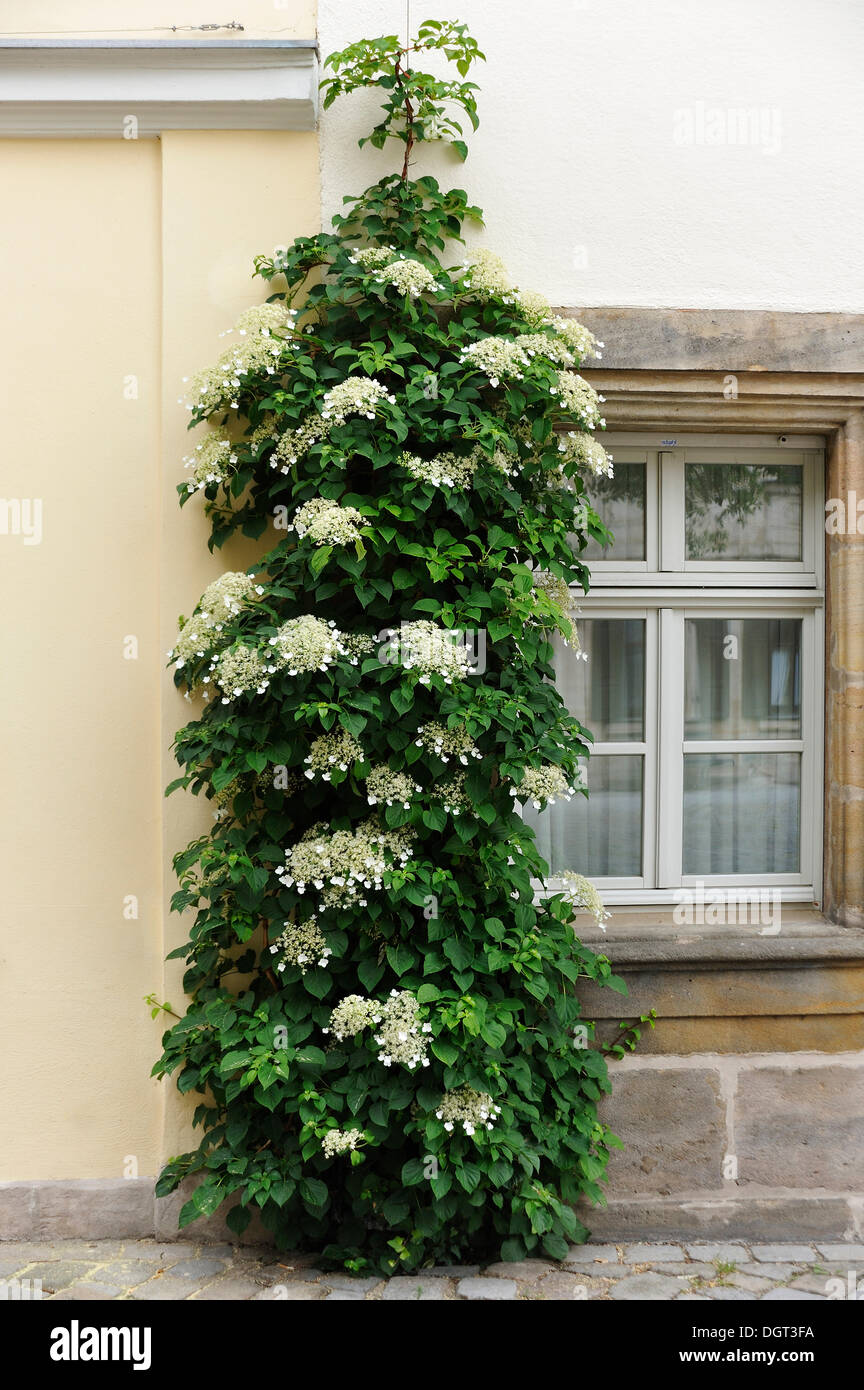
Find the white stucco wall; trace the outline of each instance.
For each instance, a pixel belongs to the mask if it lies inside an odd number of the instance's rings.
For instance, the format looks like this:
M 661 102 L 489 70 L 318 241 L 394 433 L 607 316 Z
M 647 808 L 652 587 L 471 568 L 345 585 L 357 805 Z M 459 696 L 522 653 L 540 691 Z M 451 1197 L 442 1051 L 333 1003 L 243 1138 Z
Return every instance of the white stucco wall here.
M 504 255 L 518 283 L 541 290 L 558 304 L 864 311 L 862 133 L 864 123 L 864 6 L 856 0 L 620 0 L 463 0 L 427 4 L 412 0 L 412 19 L 456 17 L 467 22 L 489 61 L 477 67 L 481 124 L 465 166 L 437 151 L 416 167 L 463 187 L 486 212 L 485 242 Z M 396 145 L 381 153 L 355 145 L 376 102 L 364 93 L 342 99 L 322 116 L 321 145 L 323 215 L 326 223 L 346 193 L 357 192 L 395 165 Z M 321 57 L 358 38 L 405 30 L 406 0 L 318 0 Z M 750 112 L 755 137 L 742 144 L 735 112 Z

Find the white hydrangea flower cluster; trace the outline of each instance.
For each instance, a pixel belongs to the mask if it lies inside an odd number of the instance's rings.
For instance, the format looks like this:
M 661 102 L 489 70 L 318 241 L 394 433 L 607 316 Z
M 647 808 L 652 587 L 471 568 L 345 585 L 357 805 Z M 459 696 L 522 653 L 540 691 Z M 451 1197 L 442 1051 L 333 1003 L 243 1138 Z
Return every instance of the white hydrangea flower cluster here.
M 434 673 L 440 674 L 448 685 L 474 673 L 475 668 L 458 630 L 441 628 L 427 619 L 402 624 L 398 633 L 394 630 L 388 630 L 387 635 L 391 640 L 388 649 L 389 659 L 399 661 L 406 670 L 419 670 L 420 682 L 426 684 Z
M 562 577 L 555 575 L 550 572 L 541 570 L 532 572 L 532 583 L 534 588 L 543 592 L 566 613 L 575 607 L 573 596 L 568 584 Z
M 277 790 L 287 797 L 295 795 L 300 789 L 302 785 L 302 781 L 297 773 L 288 769 L 285 765 L 275 765 L 256 775 L 253 785 L 256 795 L 263 799 L 271 790 Z
M 235 797 L 243 790 L 240 778 L 235 778 L 230 782 L 212 793 L 211 801 L 216 808 L 213 814 L 216 821 L 221 820 L 225 817 Z
M 471 803 L 465 788 L 465 781 L 466 775 L 462 773 L 455 773 L 447 779 L 435 785 L 434 792 L 435 799 L 441 801 L 446 812 L 456 817 L 464 810 L 470 808 Z
M 441 453 L 428 460 L 403 452 L 399 462 L 416 480 L 428 482 L 435 486 L 470 487 L 472 479 L 478 465 L 477 450 L 462 458 L 451 452 Z
M 203 658 L 211 653 L 219 643 L 218 632 L 209 620 L 209 615 L 205 613 L 196 613 L 182 625 L 178 638 L 174 646 L 168 653 L 168 657 L 180 670 L 189 662 L 197 658 Z
M 362 515 L 356 508 L 342 506 L 335 500 L 317 497 L 300 506 L 286 529 L 295 532 L 300 539 L 307 535 L 314 545 L 345 545 L 360 539 L 359 525 L 364 521 Z
M 560 616 L 552 619 L 551 624 L 560 634 L 566 646 L 571 647 L 578 658 L 587 660 L 587 654 L 582 652 L 578 636 L 573 625 L 576 616 L 580 611 L 574 592 L 563 578 L 546 571 L 533 571 L 532 582 L 535 591 L 541 591 L 560 609 Z M 541 621 L 545 624 L 549 624 L 550 618 L 544 614 Z
M 284 303 L 273 302 L 250 307 L 242 313 L 236 322 L 234 330 L 227 330 L 231 332 L 236 331 L 240 336 L 255 335 L 269 336 L 293 325 L 293 321 L 297 316 L 298 311 L 287 307 Z
M 381 1021 L 382 1014 L 380 1005 L 374 1000 L 356 994 L 352 994 L 341 999 L 331 1013 L 328 1027 L 322 1028 L 323 1034 L 333 1034 L 337 1041 L 342 1041 L 347 1037 L 353 1037 L 371 1024 L 376 1024 Z
M 305 761 L 307 768 L 305 775 L 309 780 L 320 774 L 323 781 L 330 781 L 333 768 L 337 767 L 344 773 L 354 761 L 365 761 L 365 753 L 361 744 L 349 734 L 342 731 L 322 735 L 313 741 Z
M 545 326 L 551 321 L 552 313 L 551 306 L 547 298 L 538 292 L 532 291 L 519 291 L 515 298 L 518 307 L 524 318 L 528 321 L 532 328 L 540 328 Z
M 464 1085 L 453 1090 L 444 1092 L 435 1116 L 444 1122 L 444 1127 L 447 1132 L 452 1132 L 457 1124 L 461 1124 L 465 1135 L 473 1136 L 478 1127 L 491 1131 L 501 1111 L 501 1107 L 493 1103 L 490 1096 Z
M 322 1144 L 322 1150 L 326 1158 L 332 1158 L 347 1152 L 355 1150 L 364 1137 L 363 1131 L 355 1128 L 345 1131 L 338 1129 L 331 1129 L 324 1137 Z
M 378 406 L 384 401 L 395 403 L 395 396 L 389 394 L 386 387 L 374 377 L 351 376 L 330 389 L 323 397 L 321 415 L 323 420 L 330 426 L 343 423 L 351 415 L 362 415 L 370 419 L 374 418 Z
M 274 376 L 280 357 L 290 344 L 288 340 L 273 333 L 292 324 L 296 312 L 277 305 L 263 305 L 245 312 L 238 321 L 238 335 L 245 340 L 234 344 L 221 354 L 214 366 L 197 373 L 191 380 L 191 400 L 184 402 L 189 410 L 208 415 L 219 407 L 228 404 L 233 410 L 238 408 L 237 393 L 242 389 L 244 378 L 262 372 Z
M 518 785 L 510 788 L 510 795 L 523 800 L 531 800 L 534 807 L 540 809 L 543 801 L 553 806 L 560 797 L 569 802 L 576 791 L 570 784 L 567 775 L 561 768 L 551 764 L 546 764 L 539 768 L 526 768 Z
M 497 446 L 490 461 L 492 467 L 506 476 L 518 476 L 520 472 L 520 461 L 515 455 L 510 453 L 501 447 Z
M 187 483 L 187 490 L 190 494 L 203 489 L 212 483 L 221 484 L 228 478 L 237 459 L 233 444 L 224 429 L 218 428 L 209 431 L 206 437 L 197 444 L 193 453 L 184 458 L 184 467 L 192 470 L 191 481 Z
M 244 607 L 253 602 L 256 596 L 260 596 L 265 592 L 264 587 L 256 583 L 254 579 L 245 573 L 229 571 L 221 575 L 207 586 L 198 605 L 201 611 L 208 614 L 214 625 L 219 625 L 238 615 Z
M 543 333 L 533 333 L 517 336 L 515 340 L 529 358 L 540 357 L 560 366 L 565 367 L 572 367 L 575 362 L 574 354 L 565 343 Z
M 287 431 L 281 435 L 270 463 L 271 469 L 277 469 L 286 476 L 292 467 L 309 449 L 326 435 L 326 424 L 318 414 L 311 414 L 294 430 Z
M 279 432 L 276 422 L 276 417 L 274 413 L 268 412 L 259 423 L 248 435 L 245 442 L 253 450 L 258 448 L 264 442 L 274 442 L 279 439 Z
M 599 403 L 604 400 L 579 374 L 562 370 L 558 375 L 557 387 L 551 388 L 551 393 L 559 395 L 562 408 L 569 414 L 573 415 L 589 429 L 605 426 L 605 421 L 599 413 Z
M 367 800 L 371 806 L 381 803 L 391 806 L 399 803 L 406 809 L 410 809 L 411 799 L 423 789 L 406 774 L 391 770 L 387 764 L 380 764 L 371 768 L 366 780 Z
M 351 665 L 358 665 L 361 658 L 365 657 L 375 651 L 378 645 L 377 639 L 367 634 L 356 633 L 352 634 L 340 633 L 340 643 Z
M 600 360 L 603 354 L 596 350 L 605 346 L 587 328 L 575 319 L 556 315 L 548 318 L 548 323 L 559 337 L 563 339 L 571 351 L 580 361 L 587 357 L 593 357 Z
M 440 288 L 433 273 L 418 260 L 400 257 L 381 269 L 375 278 L 379 283 L 391 285 L 402 294 L 415 299 L 425 292 L 436 291 Z
M 500 447 L 496 447 L 491 457 L 478 445 L 469 454 L 461 456 L 449 451 L 438 454 L 430 459 L 422 459 L 405 452 L 398 461 L 416 480 L 428 482 L 437 487 L 470 488 L 477 470 L 485 464 L 508 476 L 515 476 L 519 473 L 518 460 Z
M 486 248 L 479 248 L 466 256 L 466 260 L 458 269 L 462 271 L 462 285 L 465 290 L 471 290 L 474 296 L 484 301 L 494 297 L 503 299 L 511 290 L 510 278 L 503 259 L 496 253 Z
M 408 828 L 384 831 L 374 818 L 358 823 L 354 830 L 332 830 L 325 823 L 311 827 L 295 845 L 285 851 L 285 864 L 275 871 L 284 888 L 294 886 L 301 895 L 311 886 L 321 893 L 321 908 L 352 905 L 367 906 L 367 891 L 382 889 L 384 874 L 390 869 L 404 866 L 412 854 L 413 831 Z
M 219 653 L 211 663 L 210 671 L 216 683 L 222 691 L 222 704 L 229 704 L 236 698 L 253 691 L 261 695 L 267 689 L 273 668 L 266 665 L 259 650 L 242 643 Z M 210 676 L 204 678 L 205 685 L 209 682 Z
M 288 965 L 297 965 L 303 975 L 313 965 L 326 968 L 332 952 L 314 916 L 303 922 L 284 921 L 282 931 L 270 948 L 270 953 L 281 955 L 276 967 L 277 972 L 282 973 Z
M 380 268 L 390 263 L 397 254 L 393 247 L 373 247 L 353 251 L 348 257 L 349 261 L 354 264 L 359 264 L 363 270 L 370 271 Z
M 324 438 L 332 426 L 342 424 L 349 416 L 359 414 L 373 420 L 378 406 L 385 400 L 392 404 L 397 400 L 376 378 L 353 376 L 346 379 L 329 390 L 323 398 L 321 413 L 308 415 L 296 429 L 287 431 L 281 437 L 270 462 L 271 467 L 287 475 L 295 463 L 315 444 Z
M 384 1003 L 357 995 L 350 995 L 340 1001 L 332 1012 L 328 1027 L 321 1030 L 326 1034 L 332 1033 L 338 1041 L 355 1036 L 371 1025 L 383 1025 L 373 1041 L 382 1049 L 377 1059 L 386 1066 L 397 1063 L 411 1068 L 429 1065 L 423 1034 L 431 1033 L 431 1024 L 421 1022 L 420 1006 L 413 993 L 393 989 Z
M 345 652 L 341 637 L 332 620 L 325 621 L 310 614 L 306 614 L 283 623 L 274 637 L 269 638 L 269 645 L 274 648 L 274 657 L 277 668 L 288 668 L 288 674 L 292 676 L 302 672 L 325 671 Z
M 567 871 L 559 876 L 561 887 L 552 891 L 562 893 L 568 903 L 578 909 L 590 912 L 601 931 L 605 931 L 605 922 L 611 915 L 606 909 L 596 888 L 588 879 L 578 873 Z
M 454 756 L 462 766 L 468 766 L 470 759 L 480 760 L 483 756 L 463 728 L 448 728 L 436 722 L 429 722 L 417 730 L 416 746 L 433 753 L 445 764 Z
M 421 1021 L 421 1010 L 416 997 L 409 991 L 398 991 L 393 989 L 381 1008 L 382 1025 L 374 1040 L 381 1049 L 377 1059 L 387 1068 L 395 1062 L 412 1070 L 429 1065 L 425 1038 L 421 1035 L 431 1033 L 431 1024 Z
M 243 608 L 266 591 L 244 572 L 226 572 L 211 583 L 205 590 L 192 617 L 181 626 L 180 634 L 174 648 L 167 654 L 180 670 L 191 660 L 212 654 L 220 644 L 220 637 L 225 623 L 239 614 Z
M 565 466 L 574 462 L 594 475 L 613 477 L 613 457 L 607 453 L 597 440 L 590 435 L 580 431 L 569 431 L 559 436 L 558 451 Z
M 497 336 L 488 336 L 467 345 L 463 348 L 458 359 L 460 363 L 467 363 L 487 376 L 490 386 L 497 387 L 503 378 L 523 379 L 524 369 L 529 366 L 529 359 L 526 353 L 515 340 Z

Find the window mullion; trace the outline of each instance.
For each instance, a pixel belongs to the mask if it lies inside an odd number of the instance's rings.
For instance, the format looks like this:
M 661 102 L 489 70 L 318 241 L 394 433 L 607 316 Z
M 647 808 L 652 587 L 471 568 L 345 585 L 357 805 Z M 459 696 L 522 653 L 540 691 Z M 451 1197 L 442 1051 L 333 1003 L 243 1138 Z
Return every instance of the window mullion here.
M 685 554 L 684 450 L 661 450 L 659 454 L 659 563 L 661 571 L 683 571 Z
M 684 720 L 684 611 L 664 608 L 659 613 L 659 760 L 657 786 L 657 887 L 677 887 L 681 882 L 683 848 L 683 744 Z

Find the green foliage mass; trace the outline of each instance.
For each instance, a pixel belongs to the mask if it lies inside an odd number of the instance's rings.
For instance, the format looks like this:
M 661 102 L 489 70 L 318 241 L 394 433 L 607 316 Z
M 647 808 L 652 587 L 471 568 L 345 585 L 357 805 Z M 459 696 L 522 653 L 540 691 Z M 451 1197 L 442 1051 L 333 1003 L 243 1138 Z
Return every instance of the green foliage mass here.
M 390 1273 L 482 1255 L 515 1259 L 534 1252 L 557 1258 L 586 1234 L 572 1207 L 582 1195 L 597 1202 L 612 1137 L 597 1118 L 597 1099 L 609 1088 L 604 1053 L 578 1025 L 577 982 L 586 978 L 619 987 L 607 960 L 579 943 L 566 897 L 535 893 L 548 872 L 517 809 L 525 769 L 557 769 L 571 783 L 591 737 L 565 708 L 553 681 L 552 637 L 572 630 L 559 597 L 534 582 L 537 570 L 587 590 L 588 572 L 578 556 L 589 534 L 605 535 L 587 501 L 579 463 L 559 451 L 556 427 L 584 428 L 564 412 L 558 392 L 562 339 L 516 290 L 479 288 L 452 249 L 466 217 L 478 216 L 460 189 L 442 192 L 434 179 L 393 177 L 351 201 L 332 233 L 302 239 L 256 265 L 274 304 L 297 312 L 270 332 L 266 365 L 210 374 L 191 421 L 228 429 L 231 462 L 201 488 L 217 548 L 234 532 L 267 539 L 255 585 L 217 621 L 205 598 L 183 631 L 201 626 L 175 679 L 206 702 L 175 740 L 182 785 L 216 800 L 214 827 L 175 859 L 180 885 L 172 906 L 191 915 L 190 939 L 172 955 L 186 959 L 187 1013 L 166 1033 L 155 1075 L 175 1075 L 180 1091 L 199 1093 L 200 1147 L 169 1162 L 157 1185 L 163 1195 L 192 1175 L 197 1185 L 180 1218 L 183 1226 L 239 1193 L 227 1220 L 240 1233 L 255 1210 L 283 1246 L 320 1250 L 328 1263 Z M 334 884 L 324 868 L 317 883 L 285 872 L 286 851 L 371 825 L 385 838 L 378 877 Z M 413 1001 L 424 1064 L 383 1063 L 375 1024 L 341 1038 L 330 1015 L 349 995 L 373 1000 L 381 1016 L 394 992 Z M 441 673 L 432 654 L 411 664 L 397 636 L 416 621 L 473 635 L 480 671 Z M 305 614 L 333 625 L 339 649 L 313 670 L 279 657 L 283 625 Z M 485 338 L 512 340 L 538 331 L 550 344 L 495 384 L 463 350 Z M 435 285 L 409 294 L 356 252 L 378 247 L 425 267 Z M 352 538 L 333 541 L 285 526 L 315 498 L 337 504 Z M 383 388 L 370 411 L 323 417 L 334 386 L 371 377 Z M 467 1087 L 490 1112 L 490 1128 L 437 1118 L 444 1096 Z M 220 659 L 245 649 L 266 673 L 258 686 L 219 687 Z M 447 728 L 470 752 L 444 762 L 420 732 L 432 723 Z M 407 799 L 370 801 L 367 784 L 373 769 L 411 784 Z M 312 924 L 320 944 L 307 961 L 285 959 L 284 937 Z M 312 744 L 340 734 L 356 747 L 346 764 L 316 762 Z M 442 455 L 455 456 L 460 482 L 431 481 Z M 323 1141 L 348 1134 L 343 1153 Z

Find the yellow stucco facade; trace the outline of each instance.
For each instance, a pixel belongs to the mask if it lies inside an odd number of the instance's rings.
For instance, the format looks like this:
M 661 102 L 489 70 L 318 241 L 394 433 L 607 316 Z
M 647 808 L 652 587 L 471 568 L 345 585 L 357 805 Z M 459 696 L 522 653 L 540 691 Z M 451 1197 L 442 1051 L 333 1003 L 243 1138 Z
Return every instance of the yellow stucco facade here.
M 252 256 L 319 228 L 317 136 L 277 131 L 166 131 L 160 139 L 125 140 L 117 139 L 0 139 L 6 246 L 0 291 L 7 321 L 3 337 L 5 530 L 0 539 L 5 654 L 0 713 L 6 737 L 2 813 L 4 1011 L 0 1012 L 0 1048 L 6 1060 L 0 1180 L 100 1179 L 154 1175 L 166 1155 L 188 1145 L 188 1110 L 172 1088 L 147 1078 L 163 1031 L 142 1002 L 150 991 L 180 1007 L 182 963 L 165 966 L 164 955 L 183 938 L 179 920 L 168 918 L 172 854 L 208 822 L 207 810 L 181 793 L 166 801 L 162 789 L 176 772 L 170 750 L 173 733 L 190 715 L 165 666 L 180 611 L 189 613 L 204 586 L 223 569 L 249 563 L 251 551 L 209 556 L 200 506 L 178 509 L 176 489 L 189 444 L 181 381 L 225 347 L 217 337 L 246 305 L 266 298 L 265 286 L 250 279 Z M 236 9 L 248 33 L 314 38 L 315 7 L 303 3 L 280 7 L 248 0 Z M 117 16 L 111 4 L 43 4 L 27 7 L 32 30 L 109 29 Z M 202 23 L 213 17 L 208 6 L 187 0 L 172 7 L 171 23 Z M 125 3 L 123 25 L 153 23 L 149 5 Z

